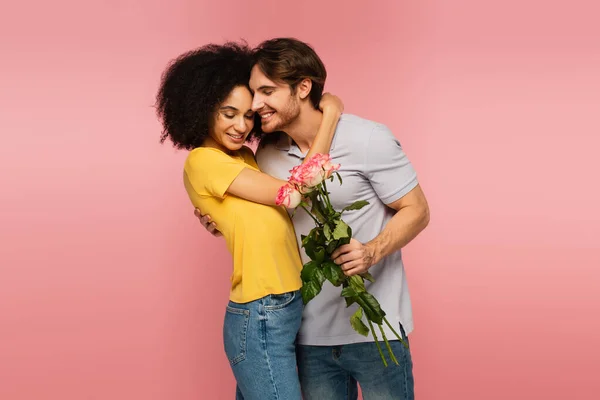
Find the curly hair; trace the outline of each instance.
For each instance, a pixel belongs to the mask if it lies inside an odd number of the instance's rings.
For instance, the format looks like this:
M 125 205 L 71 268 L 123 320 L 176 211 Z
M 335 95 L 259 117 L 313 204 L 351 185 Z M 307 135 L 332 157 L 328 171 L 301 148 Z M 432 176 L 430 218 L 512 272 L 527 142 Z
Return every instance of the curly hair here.
M 228 42 L 222 45 L 209 44 L 183 54 L 171 62 L 163 74 L 156 102 L 157 113 L 163 124 L 162 144 L 168 137 L 176 148 L 190 150 L 202 145 L 210 130 L 215 110 L 229 95 L 233 89 L 239 86 L 249 87 L 249 81 L 252 64 L 252 52 L 246 43 Z M 260 133 L 260 121 L 256 114 L 254 128 L 248 138 L 250 140 Z

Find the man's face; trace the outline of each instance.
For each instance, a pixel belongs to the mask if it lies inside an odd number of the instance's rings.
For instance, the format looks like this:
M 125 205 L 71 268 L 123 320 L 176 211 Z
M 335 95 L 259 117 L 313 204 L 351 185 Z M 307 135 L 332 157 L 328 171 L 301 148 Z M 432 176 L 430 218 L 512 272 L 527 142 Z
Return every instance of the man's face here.
M 278 131 L 285 131 L 285 128 L 297 119 L 300 113 L 300 102 L 296 94 L 292 94 L 290 86 L 285 83 L 274 82 L 267 77 L 256 64 L 252 70 L 249 84 L 253 94 L 252 110 L 258 113 L 261 118 L 261 125 L 263 132 L 268 133 Z

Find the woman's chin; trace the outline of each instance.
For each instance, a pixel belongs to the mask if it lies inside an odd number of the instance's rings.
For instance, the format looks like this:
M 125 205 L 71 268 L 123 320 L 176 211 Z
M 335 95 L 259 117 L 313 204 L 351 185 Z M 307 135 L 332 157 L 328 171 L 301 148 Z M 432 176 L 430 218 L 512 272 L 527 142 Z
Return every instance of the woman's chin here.
M 240 143 L 233 143 L 229 141 L 228 142 L 225 146 L 229 151 L 236 151 L 240 150 L 243 146 L 244 142 Z

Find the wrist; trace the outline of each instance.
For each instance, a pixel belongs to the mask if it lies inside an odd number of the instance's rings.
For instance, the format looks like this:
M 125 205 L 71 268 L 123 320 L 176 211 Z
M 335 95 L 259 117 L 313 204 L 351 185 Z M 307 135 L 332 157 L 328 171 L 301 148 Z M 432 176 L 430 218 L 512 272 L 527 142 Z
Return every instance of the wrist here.
M 342 112 L 338 107 L 332 106 L 327 106 L 323 108 L 323 115 L 326 116 L 336 119 L 340 117 L 342 113 Z
M 365 244 L 365 246 L 370 257 L 372 261 L 371 262 L 371 266 L 377 264 L 382 258 L 382 251 L 380 247 L 377 242 L 373 240 Z

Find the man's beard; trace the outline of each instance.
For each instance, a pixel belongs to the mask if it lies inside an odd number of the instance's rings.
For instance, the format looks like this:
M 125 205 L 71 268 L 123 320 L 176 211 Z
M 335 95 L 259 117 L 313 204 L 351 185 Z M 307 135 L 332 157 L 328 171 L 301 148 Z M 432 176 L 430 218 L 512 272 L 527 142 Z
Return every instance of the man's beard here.
M 284 110 L 277 110 L 275 115 L 277 118 L 276 124 L 272 124 L 266 131 L 263 127 L 263 132 L 267 133 L 283 131 L 298 119 L 300 113 L 300 109 L 298 100 L 290 95 L 291 98 Z

